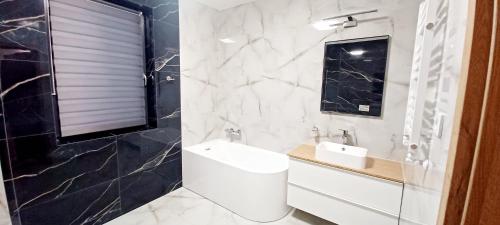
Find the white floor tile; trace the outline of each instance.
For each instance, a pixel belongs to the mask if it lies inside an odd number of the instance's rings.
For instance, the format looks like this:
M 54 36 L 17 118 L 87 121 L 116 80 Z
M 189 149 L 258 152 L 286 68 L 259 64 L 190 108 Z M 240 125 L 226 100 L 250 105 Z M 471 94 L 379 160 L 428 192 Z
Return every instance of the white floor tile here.
M 248 220 L 188 190 L 183 187 L 173 192 L 146 205 L 124 215 L 106 224 L 107 225 L 334 225 L 334 224 L 298 210 L 295 210 L 281 220 L 269 223 L 260 223 Z

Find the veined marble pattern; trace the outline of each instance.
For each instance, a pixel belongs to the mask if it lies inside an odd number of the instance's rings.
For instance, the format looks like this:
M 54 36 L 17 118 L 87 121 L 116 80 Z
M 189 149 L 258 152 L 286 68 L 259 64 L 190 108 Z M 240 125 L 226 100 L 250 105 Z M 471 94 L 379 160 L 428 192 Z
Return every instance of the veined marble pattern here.
M 45 4 L 45 0 L 0 0 L 0 95 L 2 106 L 0 111 L 0 152 L 5 189 L 0 189 L 0 197 L 5 191 L 7 202 L 0 198 L 0 225 L 4 225 L 2 219 L 10 217 L 2 215 L 5 204 L 9 206 L 13 225 L 35 225 L 102 224 L 182 186 L 181 166 L 180 95 L 178 0 L 139 0 L 113 1 L 125 6 L 143 10 L 146 18 L 146 39 L 147 73 L 152 82 L 148 82 L 148 119 L 155 128 L 127 133 L 108 133 L 101 136 L 64 140 L 57 137 L 51 84 Z M 174 79 L 167 81 L 166 76 Z
M 323 77 L 321 110 L 327 112 L 334 112 L 370 116 L 381 116 L 386 68 L 389 45 L 389 36 L 383 36 L 376 39 L 358 39 L 355 41 L 347 43 L 341 43 L 329 42 L 325 47 L 325 63 L 323 73 Z M 358 55 L 352 55 L 351 51 L 365 51 Z
M 167 195 L 107 223 L 106 225 L 199 225 L 258 225 L 262 224 L 271 225 L 334 225 L 334 224 L 319 218 L 298 210 L 293 211 L 281 220 L 269 223 L 261 223 L 252 221 L 245 219 L 214 203 L 184 188 L 181 188 Z
M 223 129 L 224 121 L 215 113 L 220 85 L 217 79 L 217 69 L 216 67 L 220 57 L 217 53 L 217 36 L 215 32 L 215 26 L 214 22 L 215 16 L 218 12 L 193 0 L 181 1 L 180 8 L 180 42 L 182 54 L 181 61 L 181 105 L 183 116 L 182 121 L 183 145 L 188 146 L 196 144 L 219 137 Z
M 401 159 L 405 151 L 402 142 L 404 121 L 418 9 L 418 1 L 378 0 L 275 0 L 271 1 L 260 0 L 222 11 L 216 11 L 190 1 L 181 2 L 181 50 L 184 56 L 181 62 L 183 85 L 182 97 L 183 113 L 183 145 L 191 145 L 216 137 L 224 137 L 223 129 L 231 127 L 242 129 L 244 143 L 278 152 L 286 152 L 311 138 L 311 130 L 314 125 L 319 127 L 322 135 L 337 141 L 341 133 L 338 129 L 347 129 L 354 135 L 358 145 L 369 148 L 370 155 L 384 158 Z M 384 105 L 382 118 L 370 118 L 320 113 L 324 43 L 328 41 L 390 35 L 392 39 L 389 57 L 389 67 L 387 71 Z M 358 20 L 367 20 L 355 28 L 320 31 L 313 28 L 313 23 L 324 18 L 347 12 L 377 8 L 381 11 L 376 14 L 357 16 Z

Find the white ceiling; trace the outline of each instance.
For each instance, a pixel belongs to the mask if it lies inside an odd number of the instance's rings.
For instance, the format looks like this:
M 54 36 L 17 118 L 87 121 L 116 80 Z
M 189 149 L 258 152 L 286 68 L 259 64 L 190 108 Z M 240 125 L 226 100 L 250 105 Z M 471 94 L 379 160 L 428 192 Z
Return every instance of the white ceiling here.
M 230 8 L 243 4 L 251 2 L 256 0 L 196 0 L 199 2 L 213 8 L 218 10 L 222 10 Z

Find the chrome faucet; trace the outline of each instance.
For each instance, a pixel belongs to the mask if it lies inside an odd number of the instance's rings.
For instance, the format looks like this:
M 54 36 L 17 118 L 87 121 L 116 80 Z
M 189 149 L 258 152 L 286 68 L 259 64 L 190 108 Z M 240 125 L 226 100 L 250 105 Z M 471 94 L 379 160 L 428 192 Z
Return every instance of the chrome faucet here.
M 312 131 L 312 132 L 314 139 L 314 140 L 317 145 L 320 141 L 320 132 L 318 127 L 317 126 L 313 126 Z
M 233 142 L 235 140 L 241 140 L 241 131 L 240 129 L 236 130 L 232 128 L 227 128 L 229 129 L 225 129 L 226 135 L 230 140 L 230 142 Z
M 348 130 L 340 129 L 339 130 L 343 132 L 342 137 L 342 144 L 345 145 L 350 145 L 352 146 L 353 144 L 351 138 L 350 134 L 349 136 Z

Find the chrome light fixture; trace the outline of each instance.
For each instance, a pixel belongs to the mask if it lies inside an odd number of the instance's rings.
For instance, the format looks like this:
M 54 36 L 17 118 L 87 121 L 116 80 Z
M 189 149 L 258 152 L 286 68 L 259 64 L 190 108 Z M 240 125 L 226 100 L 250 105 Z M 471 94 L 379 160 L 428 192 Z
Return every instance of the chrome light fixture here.
M 349 13 L 336 16 L 323 19 L 313 24 L 314 27 L 319 30 L 329 30 L 334 29 L 340 26 L 344 28 L 348 28 L 357 27 L 358 23 L 358 20 L 352 16 L 358 15 L 372 13 L 378 12 L 378 9 L 372 9 L 370 10 L 361 11 Z M 345 18 L 347 19 L 343 21 L 339 21 L 340 18 Z
M 348 28 L 355 27 L 359 24 L 358 23 L 357 19 L 353 18 L 352 16 L 348 16 L 347 18 L 348 20 L 343 22 L 342 26 L 344 27 L 342 28 Z

